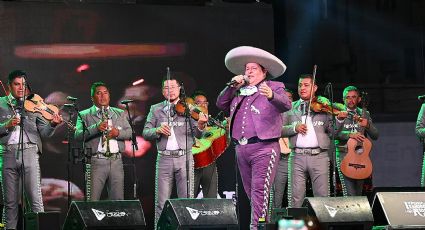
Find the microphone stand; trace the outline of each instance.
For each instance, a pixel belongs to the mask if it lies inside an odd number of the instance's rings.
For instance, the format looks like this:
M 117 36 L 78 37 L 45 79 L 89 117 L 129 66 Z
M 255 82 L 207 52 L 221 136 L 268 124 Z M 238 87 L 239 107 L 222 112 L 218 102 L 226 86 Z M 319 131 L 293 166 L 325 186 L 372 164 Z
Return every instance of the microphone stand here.
M 24 106 L 26 97 L 27 85 L 27 81 L 25 77 L 22 77 L 23 85 L 23 97 L 19 100 L 21 103 L 21 108 L 19 111 L 20 119 L 20 123 L 19 125 L 20 129 L 18 145 L 19 146 L 18 151 L 21 155 L 21 194 L 22 218 L 22 229 L 25 229 L 25 224 L 26 206 L 25 193 L 24 195 L 25 185 L 25 172 L 24 151 L 24 123 L 25 119 Z
M 240 206 L 238 200 L 239 202 L 239 184 L 238 179 L 240 174 L 239 171 L 238 162 L 238 158 L 236 150 L 236 145 L 235 147 L 235 168 L 234 166 L 235 174 L 235 193 L 233 198 L 233 202 L 235 206 L 236 210 L 237 218 L 238 218 L 238 222 L 240 222 Z M 232 136 L 233 123 L 232 122 L 237 112 L 238 112 L 246 97 L 245 95 L 241 100 L 236 107 L 232 117 L 231 116 L 229 127 L 229 133 L 230 139 Z M 238 229 L 240 229 L 240 225 L 238 225 Z
M 73 150 L 71 141 L 74 132 L 73 131 L 71 128 L 68 128 L 67 139 L 68 143 L 67 144 L 68 149 L 68 153 L 67 176 L 68 183 L 67 184 L 67 197 L 68 209 L 69 209 L 71 202 L 72 197 L 71 196 L 71 181 L 73 177 L 71 167 L 73 161 L 72 160 L 72 154 Z M 68 122 L 71 123 L 72 118 L 74 115 L 74 114 L 72 109 L 68 109 L 69 119 L 68 117 Z M 75 103 L 74 102 L 73 107 L 75 107 Z
M 131 115 L 128 103 L 125 103 L 126 110 L 128 114 L 128 119 L 131 129 L 132 135 L 131 139 L 132 143 L 132 165 L 134 177 L 133 186 L 133 198 L 135 199 L 139 198 L 137 196 L 137 181 L 135 161 L 135 150 L 138 150 L 138 145 L 134 128 L 133 119 Z
M 190 180 L 191 174 L 190 175 L 189 157 L 188 155 L 189 153 L 187 129 L 189 124 L 190 128 L 190 133 L 192 137 L 193 141 L 193 145 L 197 144 L 195 139 L 192 122 L 190 115 L 190 111 L 188 106 L 185 100 L 186 96 L 184 88 L 183 83 L 181 83 L 181 90 L 182 98 L 183 98 L 182 102 L 185 108 L 184 117 L 185 115 L 185 122 L 186 132 L 185 139 L 186 163 L 186 171 L 187 175 L 186 179 L 187 189 L 187 198 L 190 198 Z M 190 154 L 192 154 L 191 152 L 190 150 Z
M 86 131 L 88 131 L 86 124 L 80 113 L 77 105 L 75 104 L 74 108 L 78 117 L 81 121 L 83 130 L 83 137 L 81 145 L 81 149 L 80 149 L 77 157 L 79 158 L 81 155 L 81 161 L 83 165 L 83 174 L 85 175 L 85 179 L 83 187 L 83 191 L 85 196 L 85 201 L 88 201 L 87 190 L 89 190 L 89 188 L 87 188 L 87 183 L 89 180 L 89 176 L 87 170 L 88 169 L 90 169 L 91 165 L 90 166 L 91 160 L 91 158 L 92 154 L 90 150 L 89 153 L 86 153 L 85 144 L 86 135 Z M 80 161 L 80 159 L 77 159 L 76 163 Z
M 331 141 L 332 145 L 330 146 L 331 148 L 331 153 L 333 164 L 333 171 L 332 175 L 333 185 L 333 194 L 335 198 L 337 195 L 337 190 L 336 173 L 338 169 L 338 166 L 336 157 L 335 132 L 336 124 L 336 120 L 335 116 L 332 115 L 332 126 Z M 334 105 L 333 88 L 331 83 L 328 83 L 327 87 L 326 85 L 327 92 L 329 96 L 331 109 L 332 114 L 334 114 Z

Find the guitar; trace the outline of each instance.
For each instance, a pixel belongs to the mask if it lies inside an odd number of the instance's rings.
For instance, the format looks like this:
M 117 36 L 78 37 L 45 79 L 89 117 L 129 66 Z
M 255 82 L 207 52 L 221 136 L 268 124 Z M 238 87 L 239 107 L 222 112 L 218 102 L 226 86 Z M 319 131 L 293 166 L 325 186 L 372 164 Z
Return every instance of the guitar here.
M 347 142 L 347 154 L 344 158 L 341 163 L 341 170 L 344 175 L 349 178 L 356 179 L 365 179 L 369 177 L 372 173 L 372 167 L 373 169 L 372 163 L 369 156 L 372 148 L 372 144 L 370 140 L 366 138 L 361 143 L 351 137 Z M 366 114 L 367 101 L 366 97 L 367 93 L 362 92 L 362 117 L 364 118 Z M 363 128 L 359 131 L 364 135 L 365 128 L 361 127 Z
M 229 144 L 228 134 L 225 129 L 215 126 L 205 128 L 207 129 L 203 136 L 199 139 L 195 138 L 196 144 L 192 148 L 192 152 L 194 160 L 194 168 L 196 169 L 205 167 L 211 164 L 216 161 L 216 159 L 222 155 L 228 146 Z

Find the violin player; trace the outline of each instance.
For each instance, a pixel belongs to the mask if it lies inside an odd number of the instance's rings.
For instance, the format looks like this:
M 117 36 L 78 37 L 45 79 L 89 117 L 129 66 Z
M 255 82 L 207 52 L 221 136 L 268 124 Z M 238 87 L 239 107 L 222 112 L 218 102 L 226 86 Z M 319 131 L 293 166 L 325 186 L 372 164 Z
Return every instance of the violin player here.
M 286 65 L 274 55 L 264 50 L 249 46 L 240 46 L 229 51 L 225 58 L 225 64 L 229 71 L 236 74 L 218 96 L 216 104 L 219 109 L 230 115 L 230 123 L 229 130 L 235 146 L 237 162 L 245 191 L 251 203 L 251 229 L 257 229 L 258 223 L 267 221 L 270 195 L 280 152 L 279 139 L 281 135 L 281 129 L 282 123 L 281 114 L 291 108 L 291 103 L 285 92 L 284 83 L 270 80 L 282 75 L 286 69 Z
M 14 70 L 8 74 L 8 82 L 9 94 L 0 98 L 0 147 L 1 157 L 3 161 L 2 170 L 2 182 L 4 201 L 4 217 L 6 229 L 17 229 L 18 215 L 18 206 L 20 199 L 19 185 L 22 174 L 24 170 L 24 190 L 26 195 L 30 202 L 30 207 L 32 212 L 44 212 L 44 208 L 42 199 L 40 169 L 39 158 L 42 151 L 42 138 L 51 137 L 56 126 L 62 122 L 62 118 L 57 114 L 53 114 L 52 120 L 48 121 L 41 114 L 29 112 L 24 109 L 24 99 L 29 88 L 27 82 L 27 76 L 25 72 L 21 70 Z M 23 127 L 23 132 L 21 137 L 21 127 Z M 25 170 L 21 169 L 24 164 Z
M 151 106 L 143 131 L 143 137 L 147 140 L 155 140 L 158 153 L 156 161 L 155 189 L 155 229 L 166 200 L 170 198 L 174 181 L 176 181 L 177 193 L 179 198 L 194 198 L 193 171 L 193 157 L 191 151 L 194 140 L 191 133 L 197 138 L 201 137 L 208 120 L 207 114 L 199 112 L 197 121 L 191 117 L 191 121 L 186 124 L 186 117 L 182 114 L 176 112 L 176 106 L 182 104 L 185 99 L 180 99 L 180 92 L 181 86 L 178 80 L 174 76 L 170 76 L 162 80 L 162 94 L 165 100 Z M 189 160 L 189 172 L 187 172 L 186 165 L 186 160 Z M 189 191 L 187 184 L 189 178 Z M 193 125 L 190 128 L 189 124 Z
M 347 143 L 349 139 L 353 139 L 360 143 L 367 141 L 367 139 L 377 140 L 379 135 L 378 130 L 372 121 L 369 111 L 364 111 L 365 108 L 359 108 L 359 104 L 362 100 L 360 93 L 357 87 L 353 86 L 348 86 L 343 90 L 344 111 L 348 111 L 342 116 L 337 117 L 337 121 L 342 126 L 336 137 L 336 161 L 337 159 L 339 177 L 342 185 L 343 196 L 361 196 L 363 187 L 364 179 L 355 179 L 345 175 L 341 171 L 341 162 L 347 155 L 348 150 L 347 147 Z M 363 118 L 360 120 L 356 118 L 361 117 Z
M 91 86 L 90 91 L 91 99 L 93 103 L 91 107 L 81 111 L 76 123 L 76 129 L 74 135 L 76 140 L 82 141 L 86 141 L 86 147 L 91 148 L 94 154 L 91 158 L 90 167 L 87 173 L 90 173 L 90 178 L 87 182 L 88 187 L 86 196 L 87 200 L 96 201 L 100 199 L 105 184 L 108 192 L 108 199 L 113 200 L 124 200 L 124 173 L 122 155 L 125 149 L 124 141 L 131 139 L 131 128 L 128 119 L 128 114 L 121 109 L 110 106 L 110 92 L 108 86 L 102 82 L 94 82 Z M 84 133 L 83 120 L 87 129 Z
M 308 175 L 312 182 L 313 196 L 322 197 L 330 196 L 330 187 L 329 182 L 330 178 L 329 173 L 329 167 L 330 161 L 328 153 L 331 143 L 330 136 L 333 130 L 332 125 L 332 114 L 321 112 L 318 113 L 310 110 L 310 104 L 314 98 L 318 102 L 329 105 L 328 99 L 321 97 L 316 97 L 315 94 L 318 87 L 312 74 L 304 74 L 299 77 L 298 84 L 298 94 L 300 99 L 292 103 L 292 109 L 283 114 L 283 122 L 282 137 L 289 137 L 289 146 L 291 150 L 290 157 L 290 169 L 288 179 L 288 207 L 301 207 L 305 198 L 306 190 L 306 180 Z

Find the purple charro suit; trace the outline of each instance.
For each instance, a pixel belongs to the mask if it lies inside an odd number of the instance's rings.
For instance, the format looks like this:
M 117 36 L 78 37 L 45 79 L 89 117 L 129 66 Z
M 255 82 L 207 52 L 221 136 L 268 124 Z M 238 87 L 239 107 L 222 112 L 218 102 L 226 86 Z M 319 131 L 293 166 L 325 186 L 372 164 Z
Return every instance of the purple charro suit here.
M 269 100 L 263 95 L 257 92 L 249 96 L 243 96 L 239 95 L 239 90 L 231 87 L 226 87 L 218 96 L 216 105 L 220 109 L 226 112 L 230 112 L 230 127 L 232 138 L 238 140 L 243 137 L 248 138 L 248 144 L 244 145 L 237 144 L 236 147 L 237 160 L 245 191 L 251 202 L 251 228 L 256 229 L 260 217 L 266 217 L 267 213 L 269 190 L 273 182 L 274 178 L 277 161 L 276 153 L 280 152 L 278 139 L 281 135 L 282 127 L 282 122 L 281 113 L 291 109 L 291 103 L 286 95 L 283 82 L 265 81 L 268 86 L 273 90 L 273 98 Z

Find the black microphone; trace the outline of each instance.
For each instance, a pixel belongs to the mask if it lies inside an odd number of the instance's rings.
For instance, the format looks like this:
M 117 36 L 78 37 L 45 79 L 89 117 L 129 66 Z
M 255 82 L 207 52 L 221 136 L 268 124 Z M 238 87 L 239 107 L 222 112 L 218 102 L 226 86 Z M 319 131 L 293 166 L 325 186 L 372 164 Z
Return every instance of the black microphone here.
M 419 97 L 418 95 L 418 100 L 422 101 L 425 100 L 425 95 L 420 95 Z
M 226 83 L 227 86 L 232 86 L 237 84 L 239 83 L 235 80 L 233 80 L 231 81 Z M 244 75 L 243 77 L 244 83 L 243 83 L 244 85 L 249 83 L 249 79 L 248 77 Z
M 79 99 L 78 98 L 70 96 L 67 96 L 67 100 L 71 101 L 75 101 Z
M 128 99 L 127 100 L 123 100 L 119 103 L 123 104 L 127 104 L 133 102 L 134 102 L 134 100 Z

